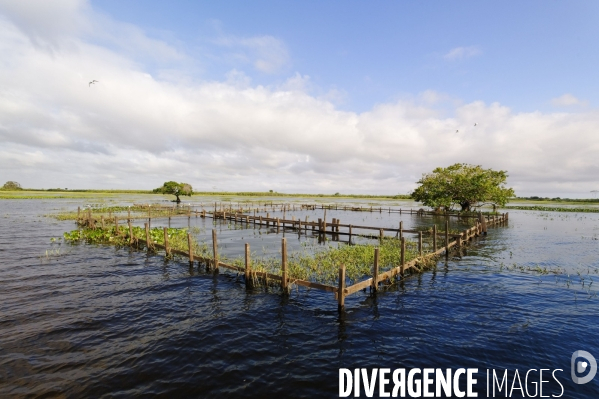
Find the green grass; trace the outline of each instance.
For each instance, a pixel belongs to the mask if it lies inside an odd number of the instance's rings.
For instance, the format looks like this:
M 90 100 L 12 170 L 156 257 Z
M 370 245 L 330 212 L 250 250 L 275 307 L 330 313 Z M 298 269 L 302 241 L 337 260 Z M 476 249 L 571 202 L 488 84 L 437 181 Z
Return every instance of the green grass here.
M 108 244 L 120 246 L 129 246 L 129 229 L 125 226 L 120 226 L 119 231 L 124 235 L 117 235 L 114 227 L 101 228 L 91 229 L 87 228 L 79 230 L 73 230 L 69 232 L 65 232 L 63 236 L 65 241 L 73 243 L 78 242 L 84 242 L 92 244 Z M 188 229 L 186 228 L 167 228 L 167 234 L 170 248 L 176 250 L 188 252 L 188 242 L 187 233 L 192 232 L 192 245 L 194 254 L 199 256 L 208 257 L 208 246 L 204 243 L 200 243 L 193 238 L 193 234 L 197 234 L 201 231 L 197 228 Z M 149 237 L 152 242 L 156 244 L 164 245 L 164 228 L 153 228 L 149 230 Z M 138 227 L 132 227 L 133 236 L 139 241 L 145 243 L 146 237 L 144 228 Z
M 372 277 L 373 271 L 375 248 L 379 247 L 379 274 L 399 265 L 401 257 L 401 243 L 398 238 L 383 238 L 383 243 L 373 244 L 364 244 L 352 245 L 342 244 L 336 247 L 330 244 L 323 248 L 315 244 L 303 243 L 302 250 L 291 252 L 288 256 L 288 274 L 291 279 L 297 279 L 337 286 L 339 269 L 343 263 L 346 267 L 346 277 L 351 284 L 358 282 L 366 278 Z M 251 259 L 251 271 L 265 272 L 281 276 L 281 258 L 258 258 L 252 254 Z M 417 242 L 406 240 L 405 263 L 418 257 Z M 239 257 L 232 260 L 233 265 L 243 267 L 245 259 Z
M 354 283 L 372 276 L 375 248 L 379 247 L 379 272 L 382 273 L 399 265 L 401 257 L 401 243 L 399 239 L 388 237 L 377 244 L 368 244 L 351 245 L 343 244 L 335 246 L 330 244 L 324 247 L 314 244 L 304 243 L 301 250 L 288 253 L 288 273 L 291 279 L 298 279 L 336 286 L 338 282 L 338 272 L 341 264 L 346 265 L 346 275 L 349 282 Z M 103 228 L 74 230 L 63 234 L 65 241 L 73 243 L 78 242 L 83 242 L 95 244 L 107 244 L 121 246 L 129 246 L 129 229 L 125 226 L 119 227 L 122 235 L 116 236 L 114 226 Z M 265 272 L 281 276 L 281 262 L 280 257 L 257 257 L 254 253 L 251 257 L 251 267 L 253 271 Z M 187 233 L 196 234 L 200 231 L 196 228 L 190 230 L 183 228 L 168 228 L 169 247 L 176 250 L 188 251 Z M 198 242 L 193 238 L 192 244 L 195 255 L 207 258 L 212 258 L 212 254 L 208 244 L 204 242 Z M 405 261 L 409 262 L 418 256 L 417 243 L 406 239 Z M 150 241 L 164 246 L 164 234 L 162 228 L 154 228 L 150 230 Z M 222 256 L 218 259 L 222 262 L 244 267 L 245 259 L 241 257 L 228 258 Z M 138 227 L 132 227 L 133 235 L 140 243 L 145 243 L 145 229 Z M 443 240 L 439 240 L 440 248 Z
M 508 210 L 512 209 L 517 210 L 544 211 L 553 212 L 565 212 L 588 213 L 599 213 L 599 208 L 588 208 L 574 207 L 542 206 L 507 206 L 502 209 Z
M 0 191 L 0 199 L 45 199 L 68 198 L 87 198 L 108 197 L 125 194 L 141 194 L 174 199 L 174 196 L 152 193 L 152 190 L 74 190 L 52 189 L 45 190 L 31 189 L 25 189 L 16 191 Z M 205 196 L 220 197 L 224 196 L 241 197 L 273 197 L 306 198 L 355 198 L 388 199 L 410 199 L 410 195 L 385 195 L 333 194 L 312 194 L 265 192 L 195 192 L 192 196 Z M 181 197 L 182 201 L 190 197 Z

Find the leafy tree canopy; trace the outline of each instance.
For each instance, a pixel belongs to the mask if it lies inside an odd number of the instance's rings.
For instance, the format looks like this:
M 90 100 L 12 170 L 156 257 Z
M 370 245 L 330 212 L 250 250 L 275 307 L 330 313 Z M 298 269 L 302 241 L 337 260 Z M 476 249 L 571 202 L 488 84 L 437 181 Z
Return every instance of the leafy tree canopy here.
M 454 205 L 459 205 L 462 211 L 468 211 L 486 204 L 504 206 L 510 197 L 516 196 L 513 189 L 504 186 L 508 175 L 506 171 L 495 171 L 491 169 L 484 169 L 479 165 L 473 165 L 457 163 L 446 168 L 436 168 L 431 174 L 424 174 L 417 183 L 421 185 L 411 193 L 413 199 L 422 203 L 427 206 L 437 209 L 443 208 L 447 210 L 452 210 Z
M 153 190 L 154 193 L 171 194 L 176 196 L 176 202 L 180 203 L 181 201 L 179 197 L 183 195 L 184 196 L 190 196 L 194 193 L 190 184 L 184 183 L 178 183 L 173 181 L 169 181 L 164 183 L 162 187 L 157 188 Z
M 7 190 L 22 190 L 22 189 L 21 185 L 17 182 L 13 181 L 7 181 L 2 188 L 2 189 Z

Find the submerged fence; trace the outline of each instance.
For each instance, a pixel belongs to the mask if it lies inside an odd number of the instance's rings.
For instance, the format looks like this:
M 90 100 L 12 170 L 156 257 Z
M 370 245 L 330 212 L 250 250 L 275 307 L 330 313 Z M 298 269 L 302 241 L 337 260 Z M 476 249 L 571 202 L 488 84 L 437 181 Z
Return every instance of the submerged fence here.
M 99 223 L 104 230 L 106 223 L 114 224 L 116 235 L 126 240 L 130 246 L 140 248 L 142 244 L 149 250 L 164 250 L 167 256 L 178 255 L 188 258 L 191 266 L 196 262 L 217 273 L 221 267 L 243 274 L 247 285 L 251 286 L 261 280 L 265 282 L 279 284 L 284 293 L 288 293 L 292 284 L 333 293 L 340 309 L 345 307 L 345 297 L 369 287 L 374 291 L 378 290 L 380 284 L 398 277 L 402 278 L 410 271 L 421 271 L 424 265 L 434 262 L 441 255 L 449 256 L 450 251 L 455 248 L 461 248 L 476 237 L 486 234 L 488 227 L 506 225 L 508 221 L 508 214 L 494 215 L 474 215 L 440 214 L 446 218 L 444 231 L 438 231 L 436 224 L 428 231 L 403 229 L 403 221 L 397 229 L 345 224 L 334 218 L 328 224 L 326 218 L 326 210 L 334 209 L 348 211 L 402 213 L 401 209 L 365 208 L 344 206 L 340 209 L 329 206 L 301 205 L 298 209 L 323 209 L 325 213 L 323 218 L 316 221 L 285 219 L 285 211 L 298 210 L 295 206 L 281 204 L 275 210 L 283 212 L 283 218 L 271 217 L 269 213 L 265 216 L 255 214 L 275 209 L 272 203 L 264 208 L 254 208 L 252 215 L 244 213 L 245 209 L 219 208 L 215 202 L 214 210 L 184 208 L 154 207 L 156 217 L 183 217 L 196 217 L 228 220 L 248 226 L 254 225 L 276 228 L 277 233 L 282 229 L 291 229 L 299 233 L 311 231 L 320 238 L 329 235 L 338 240 L 340 236 L 347 236 L 350 244 L 354 236 L 385 239 L 385 233 L 392 232 L 401 244 L 400 257 L 391 269 L 383 272 L 379 271 L 379 248 L 374 248 L 374 258 L 371 277 L 347 286 L 344 264 L 339 265 L 338 286 L 329 285 L 290 277 L 288 267 L 286 238 L 281 239 L 281 264 L 280 275 L 252 269 L 250 254 L 250 245 L 245 242 L 244 267 L 225 263 L 219 260 L 217 231 L 212 229 L 212 257 L 202 256 L 194 253 L 191 234 L 188 232 L 188 251 L 170 249 L 168 238 L 168 229 L 164 226 L 164 245 L 154 243 L 150 238 L 150 227 L 152 216 L 152 207 L 148 207 L 148 216 L 144 215 L 145 237 L 136 237 L 133 232 L 131 221 L 138 217 L 128 212 L 127 218 L 115 216 L 105 219 L 102 214 L 99 219 L 92 215 L 91 208 L 83 212 L 78 208 L 77 223 L 94 229 Z M 475 225 L 458 233 L 449 233 L 449 217 L 475 218 Z M 406 234 L 417 236 L 418 254 L 416 258 L 406 261 Z M 403 212 L 419 216 L 437 213 L 408 209 Z M 433 243 L 429 251 L 425 252 L 423 241 L 426 237 Z M 377 230 L 378 234 L 357 234 L 355 230 Z M 126 220 L 128 229 L 120 229 L 119 220 Z

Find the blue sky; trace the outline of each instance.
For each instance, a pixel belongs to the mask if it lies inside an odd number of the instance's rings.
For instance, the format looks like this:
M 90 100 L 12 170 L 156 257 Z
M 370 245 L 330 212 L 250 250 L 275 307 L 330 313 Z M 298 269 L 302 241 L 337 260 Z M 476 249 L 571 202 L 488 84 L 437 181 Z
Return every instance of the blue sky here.
M 189 181 L 196 190 L 274 190 L 282 192 L 393 194 L 410 192 L 423 173 L 458 162 L 509 171 L 508 183 L 520 195 L 586 197 L 599 188 L 599 85 L 596 71 L 599 59 L 599 3 L 590 1 L 412 2 L 303 1 L 299 2 L 96 1 L 60 0 L 49 2 L 0 0 L 0 179 L 19 181 L 24 187 L 117 188 L 152 189 L 167 180 Z
M 599 81 L 592 78 L 599 63 L 599 3 L 590 1 L 532 1 L 476 2 L 472 1 L 422 2 L 303 1 L 199 2 L 95 1 L 93 5 L 104 12 L 141 27 L 154 37 L 170 36 L 180 41 L 180 45 L 195 58 L 199 65 L 198 78 L 220 80 L 231 67 L 243 70 L 256 83 L 265 85 L 282 81 L 292 72 L 308 75 L 321 90 L 336 89 L 346 93 L 341 108 L 359 112 L 369 110 L 374 104 L 391 101 L 428 90 L 447 93 L 464 101 L 499 102 L 518 111 L 550 110 L 550 99 L 570 92 L 596 106 Z M 242 37 L 268 35 L 282 41 L 289 52 L 289 62 L 275 73 L 261 73 L 245 64 L 209 59 L 220 51 L 210 42 L 227 35 Z M 450 53 L 457 48 L 465 48 L 463 52 Z

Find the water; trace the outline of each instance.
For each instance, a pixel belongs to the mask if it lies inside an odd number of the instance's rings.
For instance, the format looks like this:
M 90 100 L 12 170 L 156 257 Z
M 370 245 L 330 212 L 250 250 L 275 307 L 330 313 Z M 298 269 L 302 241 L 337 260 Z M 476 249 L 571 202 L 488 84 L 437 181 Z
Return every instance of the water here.
M 518 211 L 511 211 L 509 226 L 489 230 L 488 236 L 471 244 L 464 256 L 441 261 L 434 270 L 410 277 L 373 297 L 362 291 L 346 298 L 346 311 L 339 314 L 332 294 L 300 289 L 283 298 L 275 289 L 246 290 L 242 278 L 226 272 L 214 277 L 182 262 L 170 261 L 138 251 L 102 246 L 53 243 L 49 239 L 74 228 L 73 222 L 58 222 L 42 215 L 85 205 L 85 200 L 52 199 L 0 201 L 0 397 L 132 397 L 145 396 L 192 397 L 338 397 L 338 368 L 479 368 L 479 397 L 485 397 L 486 369 L 510 369 L 510 386 L 514 370 L 555 369 L 566 398 L 593 398 L 599 396 L 599 376 L 586 385 L 575 385 L 570 378 L 570 357 L 575 350 L 585 350 L 599 357 L 599 296 L 599 215 Z M 266 255 L 276 255 L 281 237 L 266 229 L 228 230 L 217 224 L 223 251 L 230 256 L 241 254 L 246 241 Z M 327 212 L 327 219 L 338 216 L 343 223 L 398 227 L 399 214 Z M 205 230 L 197 237 L 203 240 L 213 226 L 211 219 L 192 218 L 189 223 Z M 406 229 L 434 221 L 401 215 Z M 312 238 L 285 232 L 291 247 Z M 543 395 L 560 394 L 559 384 L 545 382 Z M 291 213 L 296 216 L 323 217 L 320 211 Z M 164 225 L 167 220 L 152 220 L 153 226 Z M 171 223 L 187 225 L 185 217 Z M 128 198 L 124 203 L 139 202 L 139 198 Z M 546 269 L 557 274 L 532 271 Z

